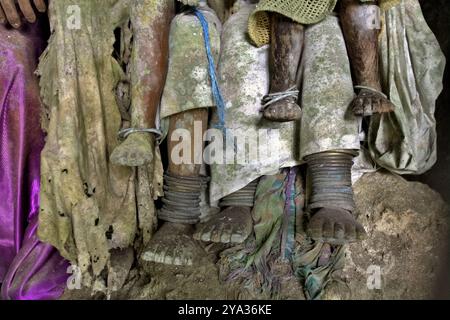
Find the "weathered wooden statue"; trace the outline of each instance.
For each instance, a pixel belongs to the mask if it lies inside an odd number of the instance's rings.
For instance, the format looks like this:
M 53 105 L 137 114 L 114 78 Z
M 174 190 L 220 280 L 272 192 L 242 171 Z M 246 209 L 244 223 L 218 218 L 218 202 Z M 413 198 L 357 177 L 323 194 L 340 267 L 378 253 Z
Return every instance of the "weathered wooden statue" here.
M 194 239 L 210 242 L 241 243 L 251 234 L 251 214 L 258 178 L 281 169 L 307 162 L 312 181 L 308 207 L 312 217 L 308 227 L 309 234 L 315 240 L 337 244 L 360 240 L 366 235 L 363 229 L 353 216 L 354 206 L 350 172 L 354 157 L 360 148 L 358 120 L 356 114 L 371 114 L 388 110 L 390 103 L 382 96 L 377 59 L 377 6 L 373 4 L 362 4 L 355 0 L 341 1 L 342 32 L 337 16 L 330 14 L 336 2 L 329 1 L 323 14 L 303 26 L 286 18 L 279 12 L 269 20 L 264 0 L 255 10 L 250 1 L 239 1 L 236 10 L 225 26 L 222 44 L 220 38 L 222 27 L 218 16 L 203 2 L 185 0 L 184 4 L 197 5 L 208 23 L 211 54 L 219 64 L 219 80 L 227 106 L 227 126 L 231 129 L 258 127 L 262 123 L 272 130 L 277 128 L 282 134 L 279 144 L 282 150 L 277 161 L 222 170 L 220 166 L 211 165 L 210 199 L 221 203 L 222 212 L 194 228 L 200 221 L 202 195 L 209 179 L 202 172 L 204 142 L 203 136 L 208 126 L 209 112 L 215 105 L 211 88 L 210 73 L 202 23 L 194 13 L 189 11 L 180 14 L 173 19 L 170 30 L 168 74 L 162 96 L 160 115 L 168 140 L 169 167 L 165 175 L 163 206 L 157 217 L 165 222 L 148 244 L 143 255 L 144 260 L 177 265 L 190 265 L 201 251 Z M 161 92 L 165 65 L 155 65 L 159 81 L 150 76 L 142 83 L 152 88 L 141 100 L 144 107 L 134 106 L 129 127 L 124 130 L 125 141 L 114 149 L 111 159 L 114 163 L 129 166 L 142 166 L 152 161 L 155 129 L 156 101 Z M 285 121 L 299 118 L 287 116 L 283 121 L 265 116 L 265 121 L 254 108 L 269 110 L 283 110 L 284 100 L 292 107 L 285 115 L 298 112 L 296 96 L 301 96 L 301 121 Z M 258 44 L 259 34 L 267 39 L 255 47 L 248 40 L 246 32 L 248 18 L 250 22 L 250 36 Z M 179 138 L 190 145 L 190 154 L 179 154 Z M 350 61 L 356 61 L 353 66 L 358 97 L 354 98 L 355 84 L 352 80 Z M 138 85 L 132 96 L 141 97 Z M 272 36 L 273 46 L 265 45 Z M 156 53 L 151 50 L 144 50 L 150 56 Z M 237 65 L 242 72 L 235 72 Z M 348 112 L 350 105 L 355 112 Z M 244 100 L 235 97 L 245 96 Z
M 41 95 L 46 108 L 43 118 L 43 126 L 48 134 L 46 144 L 41 156 L 41 204 L 38 235 L 42 240 L 55 246 L 82 274 L 82 285 L 108 293 L 123 286 L 134 260 L 134 248 L 143 246 L 151 235 L 156 220 L 153 201 L 158 185 L 154 183 L 158 175 L 153 133 L 146 131 L 153 128 L 157 102 L 163 88 L 168 46 L 168 31 L 170 22 L 174 14 L 174 2 L 170 0 L 155 1 L 149 0 L 118 1 L 113 0 L 50 1 L 49 12 L 52 35 L 39 66 Z M 119 131 L 126 140 L 122 142 L 118 135 Z
M 165 177 L 165 195 L 159 217 L 166 222 L 152 240 L 144 256 L 144 260 L 174 264 L 191 264 L 199 250 L 192 238 L 208 242 L 241 243 L 252 233 L 251 209 L 253 205 L 258 177 L 273 173 L 282 168 L 295 166 L 305 161 L 310 165 L 313 179 L 313 187 L 310 208 L 313 214 L 309 229 L 312 237 L 317 240 L 339 243 L 360 239 L 365 235 L 362 226 L 356 222 L 351 213 L 354 209 L 350 172 L 352 160 L 359 148 L 358 121 L 354 115 L 347 116 L 347 110 L 354 97 L 354 92 L 349 62 L 344 40 L 337 17 L 324 15 L 322 20 L 305 30 L 305 44 L 293 41 L 280 45 L 286 54 L 271 54 L 282 60 L 282 74 L 271 68 L 271 79 L 288 80 L 287 87 L 280 87 L 276 90 L 290 89 L 298 95 L 297 70 L 302 72 L 303 101 L 304 111 L 300 139 L 300 152 L 296 151 L 295 122 L 266 127 L 282 132 L 281 140 L 274 141 L 282 150 L 276 159 L 266 159 L 258 164 L 248 165 L 235 164 L 232 168 L 215 165 L 211 166 L 212 176 L 210 199 L 218 202 L 223 211 L 197 227 L 195 233 L 191 225 L 199 223 L 200 211 L 200 193 L 207 181 L 200 174 L 203 143 L 197 148 L 191 147 L 190 164 L 176 164 L 173 150 L 179 139 L 173 140 L 172 136 L 179 128 L 191 133 L 191 145 L 195 146 L 195 121 L 200 132 L 196 134 L 202 137 L 208 122 L 208 108 L 214 106 L 208 77 L 207 60 L 202 27 L 196 16 L 188 13 L 182 13 L 173 20 L 171 31 L 169 72 L 161 105 L 161 118 L 170 117 L 169 136 L 169 167 Z M 250 43 L 246 35 L 248 17 L 255 8 L 249 1 L 238 1 L 237 12 L 227 21 L 222 38 L 223 44 L 219 42 L 219 24 L 216 15 L 204 5 L 199 8 L 204 11 L 210 25 L 210 39 L 216 60 L 220 48 L 219 79 L 227 105 L 227 125 L 228 129 L 256 128 L 261 120 L 260 114 L 249 109 L 261 108 L 262 95 L 269 93 L 267 47 L 259 49 Z M 303 28 L 295 23 L 290 23 L 295 29 L 282 37 L 302 38 Z M 268 105 L 282 100 L 272 95 Z M 281 58 L 297 59 L 295 66 Z M 299 70 L 300 58 L 304 68 Z
M 164 190 L 163 207 L 158 214 L 158 218 L 165 222 L 152 239 L 143 256 L 144 260 L 177 265 L 190 265 L 202 250 L 195 242 L 192 236 L 194 230 L 193 226 L 199 222 L 201 213 L 200 209 L 201 193 L 205 190 L 208 178 L 200 174 L 203 161 L 203 136 L 207 128 L 209 109 L 215 106 L 210 82 L 208 66 L 208 59 L 205 48 L 204 33 L 199 19 L 193 12 L 187 11 L 176 16 L 172 21 L 170 33 L 170 40 L 169 67 L 167 79 L 162 98 L 160 116 L 163 122 L 168 122 L 168 140 L 167 144 L 169 159 L 168 169 L 164 177 Z M 197 4 L 208 25 L 212 55 L 217 60 L 220 49 L 221 22 L 211 8 L 203 1 L 194 1 L 182 0 L 185 5 Z M 190 150 L 191 154 L 180 154 L 176 147 L 179 143 L 180 138 L 189 145 L 185 150 Z
M 267 161 L 258 167 L 236 165 L 232 170 L 212 165 L 211 200 L 220 200 L 226 210 L 199 227 L 194 237 L 200 240 L 218 242 L 242 242 L 251 232 L 248 224 L 249 206 L 243 205 L 242 198 L 249 194 L 254 195 L 255 184 L 247 184 L 279 168 L 296 165 L 304 161 L 308 163 L 312 182 L 312 190 L 308 208 L 312 216 L 308 230 L 312 238 L 337 244 L 359 240 L 366 236 L 363 227 L 350 215 L 354 208 L 351 180 L 352 158 L 356 156 L 359 149 L 358 121 L 355 115 L 368 115 L 392 111 L 393 107 L 381 91 L 380 73 L 378 66 L 378 36 L 380 28 L 379 8 L 373 3 L 361 3 L 355 0 L 341 2 L 341 18 L 344 27 L 342 32 L 336 16 L 328 16 L 333 10 L 337 1 L 300 1 L 299 12 L 290 12 L 289 2 L 262 1 L 250 18 L 250 36 L 260 47 L 271 40 L 270 60 L 270 91 L 263 100 L 264 117 L 270 121 L 285 122 L 301 119 L 299 159 L 293 151 L 285 153 L 278 165 Z M 240 73 L 233 74 L 228 66 L 252 64 L 254 70 L 258 64 L 257 58 L 243 63 L 244 57 L 250 56 L 250 48 L 238 58 L 231 48 L 235 45 L 242 52 L 245 40 L 241 46 L 232 43 L 228 49 L 226 41 L 228 35 L 235 43 L 238 36 L 233 37 L 224 32 L 219 70 L 224 79 L 221 85 L 228 103 L 232 106 L 227 109 L 227 124 L 233 128 L 252 127 L 249 123 L 244 124 L 238 118 L 239 111 L 246 110 L 247 119 L 253 119 L 238 92 L 244 90 L 246 96 L 256 88 L 251 88 L 252 79 L 235 79 Z M 354 76 L 353 83 L 346 46 L 350 54 Z M 292 129 L 280 126 L 285 138 Z M 302 120 L 302 110 L 296 101 L 299 96 L 305 113 Z M 354 116 L 347 113 L 349 105 L 354 110 Z M 295 148 L 294 140 L 290 139 L 290 143 L 290 148 Z M 237 35 L 241 34 L 237 25 L 234 29 Z M 234 30 L 231 26 L 226 25 L 225 30 Z M 360 93 L 354 99 L 354 89 Z M 278 144 L 284 146 L 289 144 L 285 141 Z M 239 200 L 242 206 L 232 204 Z M 260 93 L 265 92 L 265 88 L 260 88 Z M 254 79 L 259 79 L 247 71 Z M 238 102 L 232 97 L 240 97 Z
M 268 41 L 263 38 L 270 38 L 271 48 L 271 92 L 264 110 L 265 118 L 274 121 L 291 121 L 300 119 L 302 113 L 298 102 L 297 77 L 304 45 L 305 40 L 303 36 L 305 27 L 319 22 L 332 12 L 335 7 L 337 0 L 294 0 L 292 1 L 262 1 L 251 22 L 257 25 L 251 31 L 257 42 Z M 380 12 L 376 1 L 364 0 L 344 0 L 339 3 L 341 7 L 340 14 L 342 26 L 345 37 L 354 76 L 355 88 L 359 93 L 352 103 L 353 111 L 356 115 L 370 115 L 374 113 L 383 113 L 392 111 L 394 107 L 382 92 L 378 62 L 378 38 L 380 30 Z M 259 28 L 264 23 L 271 24 L 270 35 Z M 270 15 L 265 14 L 270 11 Z
M 270 94 L 265 97 L 264 116 L 268 120 L 281 122 L 301 120 L 300 139 L 300 158 L 307 163 L 312 183 L 308 207 L 312 217 L 307 230 L 313 239 L 335 243 L 342 243 L 361 239 L 365 234 L 363 227 L 351 216 L 354 208 L 351 179 L 352 158 L 358 154 L 359 147 L 357 121 L 356 116 L 362 116 L 393 111 L 393 106 L 382 92 L 378 64 L 378 38 L 380 27 L 380 11 L 375 1 L 344 0 L 340 2 L 340 24 L 337 16 L 333 14 L 337 0 L 323 0 L 319 1 L 301 0 L 281 1 L 263 0 L 250 19 L 250 35 L 259 46 L 271 41 L 271 77 Z M 355 99 L 353 95 L 354 89 L 359 92 Z M 350 105 L 354 115 L 347 113 Z M 354 73 L 353 82 L 350 70 Z

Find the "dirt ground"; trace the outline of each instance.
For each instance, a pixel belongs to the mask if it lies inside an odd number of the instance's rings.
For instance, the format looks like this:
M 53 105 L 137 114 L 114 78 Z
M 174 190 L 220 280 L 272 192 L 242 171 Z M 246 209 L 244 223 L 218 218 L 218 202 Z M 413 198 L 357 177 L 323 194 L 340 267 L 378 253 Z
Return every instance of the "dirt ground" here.
M 362 242 L 349 245 L 346 250 L 346 261 L 342 276 L 346 283 L 329 286 L 325 292 L 324 299 L 427 299 L 436 297 L 438 293 L 438 284 L 446 255 L 445 246 L 448 242 L 448 230 L 449 208 L 440 195 L 422 183 L 407 181 L 401 177 L 385 173 L 367 174 L 355 184 L 355 194 L 358 210 L 358 219 L 362 222 L 368 233 L 368 239 Z M 242 287 L 237 283 L 229 282 L 225 283 L 219 280 L 218 255 L 225 247 L 215 245 L 205 246 L 205 256 L 191 267 L 178 267 L 144 262 L 139 271 L 133 270 L 124 288 L 108 297 L 103 295 L 91 296 L 82 291 L 68 291 L 62 299 L 136 299 L 140 300 L 153 299 L 192 299 L 199 300 L 222 299 L 269 299 L 264 293 Z M 302 284 L 295 278 L 284 280 L 281 299 L 304 299 Z M 373 282 L 371 276 L 375 275 L 379 272 L 379 282 Z

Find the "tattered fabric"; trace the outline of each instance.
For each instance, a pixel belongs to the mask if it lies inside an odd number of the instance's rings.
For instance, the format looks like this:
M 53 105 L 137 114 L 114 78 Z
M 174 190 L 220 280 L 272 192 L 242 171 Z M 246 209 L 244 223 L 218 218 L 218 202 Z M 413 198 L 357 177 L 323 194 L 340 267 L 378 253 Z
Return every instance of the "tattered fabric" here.
M 131 33 L 129 27 L 131 6 L 140 5 L 147 18 L 152 16 L 157 8 L 153 0 L 139 1 L 95 0 L 59 0 L 50 2 L 49 12 L 52 34 L 48 47 L 39 66 L 41 78 L 41 91 L 47 111 L 44 127 L 49 134 L 42 155 L 42 181 L 39 238 L 52 244 L 82 272 L 82 285 L 104 292 L 119 288 L 123 285 L 134 259 L 133 252 L 126 254 L 117 249 L 133 248 L 145 229 L 147 241 L 155 221 L 152 189 L 155 165 L 136 169 L 113 164 L 109 157 L 119 143 L 118 133 L 122 126 L 121 108 L 126 111 L 130 105 L 115 95 L 119 83 L 122 87 L 130 83 L 130 77 L 123 71 L 130 69 L 122 55 L 129 56 Z M 115 31 L 120 35 L 120 44 L 123 50 L 114 57 Z M 74 13 L 70 24 L 67 19 L 68 12 Z M 108 283 L 105 283 L 104 273 L 108 275 Z M 160 161 L 156 151 L 154 161 Z M 71 10 L 75 4 L 80 10 Z
M 403 0 L 400 4 L 386 11 L 383 16 L 383 29 L 380 38 L 380 53 L 383 91 L 396 106 L 394 113 L 372 116 L 368 137 L 369 151 L 377 165 L 399 174 L 422 174 L 431 168 L 436 162 L 436 133 L 435 106 L 436 101 L 443 88 L 442 84 L 445 65 L 445 58 L 435 36 L 427 24 L 417 0 Z

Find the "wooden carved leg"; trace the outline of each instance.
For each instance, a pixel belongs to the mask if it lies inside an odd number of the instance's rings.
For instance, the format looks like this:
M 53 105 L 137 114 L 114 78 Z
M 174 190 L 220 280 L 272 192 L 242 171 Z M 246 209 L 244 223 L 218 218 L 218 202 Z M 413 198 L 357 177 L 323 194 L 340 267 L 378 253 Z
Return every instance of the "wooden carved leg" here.
M 177 205 L 170 207 L 172 201 L 182 201 L 183 198 L 198 197 L 198 205 L 200 201 L 200 191 L 196 190 L 190 190 L 184 191 L 186 182 L 189 183 L 200 177 L 201 164 L 195 163 L 195 158 L 202 159 L 203 147 L 203 142 L 195 149 L 194 144 L 200 142 L 195 139 L 194 129 L 197 122 L 197 131 L 200 123 L 201 131 L 196 134 L 202 136 L 207 129 L 208 115 L 208 109 L 196 109 L 178 114 L 171 117 L 168 138 L 169 166 L 165 184 L 170 187 L 164 191 L 166 192 L 163 201 L 165 205 L 169 203 L 170 210 L 164 211 L 165 206 L 160 212 L 159 217 L 167 222 L 158 230 L 154 237 L 150 242 L 143 256 L 143 260 L 173 265 L 192 265 L 196 258 L 202 254 L 202 250 L 192 237 L 194 222 L 188 217 L 183 222 L 184 209 L 189 212 L 194 210 L 190 208 L 184 208 Z M 190 132 L 191 136 L 191 151 L 189 163 L 177 163 L 174 159 L 173 151 L 180 142 L 171 140 L 172 134 L 178 129 L 184 129 Z M 174 184 L 171 181 L 176 180 Z
M 297 102 L 298 98 L 298 93 L 292 93 L 277 101 L 276 97 L 281 93 L 291 91 L 298 91 L 296 79 L 298 69 L 302 52 L 304 36 L 304 30 L 303 26 L 279 14 L 272 14 L 271 51 L 270 57 L 271 71 L 271 75 L 270 92 L 273 100 L 265 105 L 264 114 L 265 119 L 277 122 L 287 122 L 301 119 L 302 112 L 300 107 Z M 265 103 L 271 100 L 265 99 Z
M 131 127 L 135 129 L 150 129 L 155 128 L 155 121 L 157 110 L 165 82 L 168 64 L 169 40 L 170 23 L 174 15 L 174 1 L 166 0 L 161 1 L 161 5 L 155 7 L 150 0 L 144 0 L 132 6 L 133 38 L 133 52 L 131 64 L 131 95 L 133 99 L 131 109 Z M 116 164 L 125 166 L 138 167 L 150 163 L 153 159 L 155 136 L 149 133 L 140 132 L 129 135 L 113 152 L 110 160 Z
M 168 137 L 168 146 L 169 162 L 168 173 L 178 176 L 195 177 L 200 176 L 201 165 L 194 163 L 195 158 L 199 158 L 199 152 L 203 152 L 203 145 L 196 149 L 193 145 L 196 143 L 194 133 L 195 123 L 201 123 L 202 129 L 201 136 L 206 132 L 208 120 L 208 109 L 205 108 L 201 109 L 196 109 L 184 112 L 170 117 L 170 123 Z M 171 156 L 175 146 L 180 142 L 178 141 L 172 141 L 171 138 L 172 133 L 178 129 L 185 129 L 191 133 L 191 150 L 190 163 L 184 164 L 177 164 Z
M 361 116 L 394 111 L 394 106 L 382 92 L 379 69 L 378 56 L 378 38 L 380 30 L 376 23 L 379 21 L 379 12 L 378 7 L 374 4 L 363 4 L 358 0 L 342 0 L 340 13 L 341 21 L 349 54 L 357 90 L 360 92 L 353 102 L 352 107 L 355 114 Z
M 253 222 L 251 214 L 251 210 L 254 205 L 256 189 L 258 184 L 258 179 L 238 191 L 222 199 L 219 205 L 224 210 L 213 216 L 207 221 L 199 225 L 194 235 L 195 239 L 207 242 L 224 243 L 243 243 L 249 237 L 253 230 Z
M 338 245 L 351 242 L 362 240 L 367 236 L 363 227 L 356 219 L 353 214 L 355 210 L 351 177 L 351 171 L 354 155 L 352 151 L 327 151 L 309 156 L 305 159 L 308 165 L 309 174 L 311 178 L 311 193 L 309 198 L 308 209 L 312 216 L 307 227 L 307 233 L 314 240 Z

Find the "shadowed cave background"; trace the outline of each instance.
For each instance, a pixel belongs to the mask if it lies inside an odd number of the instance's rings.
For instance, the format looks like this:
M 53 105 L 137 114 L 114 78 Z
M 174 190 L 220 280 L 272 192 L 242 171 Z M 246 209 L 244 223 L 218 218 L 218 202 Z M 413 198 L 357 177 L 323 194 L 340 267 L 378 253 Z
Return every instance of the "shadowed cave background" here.
M 423 175 L 418 177 L 407 177 L 427 184 L 433 189 L 439 192 L 448 204 L 450 197 L 450 95 L 450 29 L 450 2 L 447 0 L 420 0 L 426 20 L 435 34 L 447 59 L 447 63 L 444 78 L 444 89 L 437 102 L 436 112 L 438 139 L 438 159 L 436 164 L 430 171 Z M 442 298 L 450 298 L 450 267 L 449 263 L 450 249 L 448 242 L 446 253 L 442 257 L 446 259 L 443 264 L 442 277 L 440 282 L 439 295 Z

